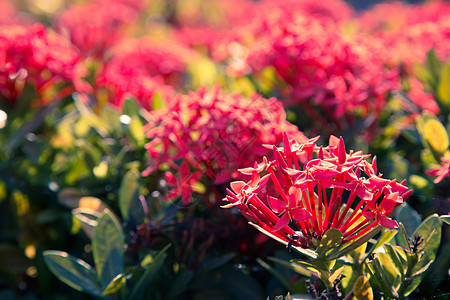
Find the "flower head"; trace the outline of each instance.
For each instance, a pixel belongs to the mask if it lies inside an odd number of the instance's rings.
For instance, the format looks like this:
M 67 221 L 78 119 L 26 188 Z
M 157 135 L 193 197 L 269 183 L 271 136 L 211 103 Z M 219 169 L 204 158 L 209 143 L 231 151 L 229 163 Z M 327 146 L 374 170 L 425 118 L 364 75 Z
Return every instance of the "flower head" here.
M 332 132 L 334 127 L 341 131 L 347 129 L 360 117 L 376 120 L 387 99 L 389 92 L 399 87 L 398 72 L 385 67 L 384 63 L 388 55 L 378 38 L 363 34 L 346 34 L 336 22 L 329 18 L 275 9 L 268 14 L 255 19 L 254 24 L 245 29 L 252 38 L 249 43 L 242 43 L 246 50 L 245 64 L 242 64 L 242 72 L 251 72 L 256 75 L 268 68 L 274 70 L 276 75 L 284 84 L 273 86 L 283 94 L 281 98 L 287 105 L 301 105 L 310 116 L 316 120 L 322 120 L 321 126 L 327 131 Z
M 51 94 L 48 91 L 55 88 L 62 83 L 69 82 L 73 75 L 74 66 L 79 59 L 79 55 L 67 39 L 47 29 L 40 24 L 36 24 L 29 27 L 18 25 L 0 25 L 0 95 L 6 99 L 9 103 L 14 103 L 21 94 L 26 84 L 30 84 L 34 85 L 38 94 L 42 101 L 46 101 L 45 96 Z
M 117 0 L 111 1 L 98 0 L 90 2 L 72 5 L 68 9 L 58 16 L 55 22 L 57 30 L 61 33 L 67 35 L 70 39 L 80 50 L 83 56 L 103 57 L 106 50 L 122 39 L 124 28 L 131 23 L 135 22 L 139 16 L 139 5 L 135 5 L 130 1 L 125 1 Z M 136 1 L 138 3 L 143 1 Z
M 323 147 L 316 145 L 317 138 L 302 142 L 289 138 L 285 134 L 282 147 L 272 146 L 274 160 L 270 161 L 266 160 L 256 168 L 248 168 L 240 171 L 247 174 L 252 172 L 252 179 L 248 182 L 232 182 L 224 201 L 230 202 L 224 208 L 236 207 L 249 220 L 282 241 L 289 242 L 296 246 L 307 248 L 318 245 L 315 241 L 320 240 L 329 229 L 336 228 L 343 233 L 343 244 L 375 232 L 380 226 L 388 228 L 398 228 L 398 223 L 387 216 L 413 192 L 401 183 L 383 178 L 377 173 L 376 158 L 370 163 L 365 159 L 369 157 L 360 151 L 347 152 L 342 138 L 331 137 L 328 146 Z M 292 235 L 298 235 L 298 239 L 293 240 Z
M 178 95 L 168 103 L 167 109 L 156 110 L 151 112 L 152 120 L 146 127 L 147 137 L 151 140 L 146 146 L 153 164 L 144 173 L 148 174 L 166 164 L 176 171 L 180 168 L 176 162 L 185 162 L 192 169 L 192 173 L 199 171 L 216 184 L 226 183 L 236 178 L 238 174 L 236 170 L 248 165 L 258 157 L 270 154 L 269 150 L 261 145 L 281 142 L 284 130 L 302 140 L 306 139 L 294 126 L 286 121 L 286 115 L 281 103 L 274 98 L 264 99 L 257 95 L 247 98 L 237 94 L 228 94 L 221 90 L 218 85 L 211 89 L 205 87 L 185 95 Z

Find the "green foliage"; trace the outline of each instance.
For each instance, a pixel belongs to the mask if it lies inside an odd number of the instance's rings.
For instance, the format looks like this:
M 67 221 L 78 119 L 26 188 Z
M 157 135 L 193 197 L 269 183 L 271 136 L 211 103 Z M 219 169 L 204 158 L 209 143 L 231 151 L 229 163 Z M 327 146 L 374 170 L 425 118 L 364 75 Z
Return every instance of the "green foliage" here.
M 91 266 L 85 262 L 72 256 L 65 252 L 59 251 L 49 250 L 44 252 L 44 258 L 49 268 L 59 279 L 73 288 L 80 291 L 85 292 L 98 297 L 102 296 L 102 291 L 101 287 L 97 281 L 97 274 Z

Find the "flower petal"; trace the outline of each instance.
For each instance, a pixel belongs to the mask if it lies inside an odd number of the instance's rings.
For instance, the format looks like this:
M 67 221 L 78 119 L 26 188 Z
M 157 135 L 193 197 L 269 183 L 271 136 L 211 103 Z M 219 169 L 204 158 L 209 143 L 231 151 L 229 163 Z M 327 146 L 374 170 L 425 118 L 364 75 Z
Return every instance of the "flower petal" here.
M 312 214 L 307 210 L 303 208 L 299 208 L 291 211 L 291 215 L 294 220 L 298 222 L 302 222 L 307 220 L 311 218 L 312 216 Z
M 381 215 L 377 215 L 377 220 L 380 225 L 386 228 L 393 229 L 397 228 L 399 227 L 397 222 L 396 221 L 389 218 Z
M 283 201 L 274 197 L 268 196 L 267 199 L 267 201 L 271 210 L 278 214 L 282 213 L 286 208 L 286 203 Z
M 286 212 L 279 220 L 276 224 L 272 230 L 274 232 L 278 231 L 284 227 L 289 224 L 290 219 L 288 214 Z
M 244 181 L 235 181 L 230 183 L 231 188 L 233 191 L 234 192 L 238 194 L 241 190 L 246 184 Z

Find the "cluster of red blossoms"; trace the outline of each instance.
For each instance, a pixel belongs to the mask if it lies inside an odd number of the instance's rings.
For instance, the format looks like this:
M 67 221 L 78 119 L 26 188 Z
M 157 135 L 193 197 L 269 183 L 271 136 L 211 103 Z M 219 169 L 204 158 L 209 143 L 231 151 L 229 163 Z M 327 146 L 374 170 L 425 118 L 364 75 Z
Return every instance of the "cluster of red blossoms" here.
M 327 147 L 316 146 L 317 137 L 300 143 L 284 134 L 283 147 L 267 146 L 273 150 L 274 160 L 264 159 L 262 163 L 255 163 L 253 167 L 243 169 L 239 172 L 252 177 L 248 182 L 236 181 L 231 183 L 231 189 L 224 200 L 230 202 L 225 208 L 236 207 L 250 221 L 283 241 L 305 248 L 318 246 L 313 242 L 321 239 L 327 230 L 335 228 L 343 232 L 343 243 L 373 234 L 382 226 L 386 228 L 398 228 L 398 223 L 387 216 L 395 208 L 405 201 L 412 192 L 403 183 L 383 178 L 377 173 L 376 158 L 370 163 L 365 160 L 369 157 L 360 151 L 347 153 L 343 139 L 332 136 Z
M 450 13 L 450 2 L 439 1 L 427 1 L 421 4 L 409 5 L 402 2 L 392 2 L 379 4 L 361 15 L 357 20 L 359 27 L 363 30 L 380 38 L 384 45 L 389 51 L 391 59 L 411 67 L 415 63 L 422 63 L 428 51 L 433 47 L 440 59 L 447 60 L 450 56 L 450 43 L 448 43 L 450 36 L 450 22 L 448 16 Z
M 129 97 L 133 97 L 144 107 L 150 110 L 153 97 L 156 93 L 160 94 L 164 98 L 170 98 L 175 94 L 174 89 L 182 87 L 184 82 L 184 74 L 186 70 L 188 62 L 193 56 L 192 51 L 171 40 L 163 40 L 148 38 L 141 38 L 139 39 L 128 39 L 123 41 L 118 45 L 111 49 L 111 59 L 105 63 L 103 70 L 97 75 L 97 79 L 95 85 L 97 89 L 106 89 L 108 93 L 108 101 L 117 107 L 121 107 L 124 100 Z
M 263 144 L 275 144 L 282 141 L 283 132 L 287 132 L 302 141 L 306 139 L 295 126 L 286 121 L 286 115 L 281 103 L 274 98 L 265 99 L 257 95 L 247 98 L 237 94 L 227 94 L 217 86 L 211 89 L 201 88 L 186 95 L 178 95 L 173 99 L 169 101 L 166 109 L 159 109 L 150 113 L 152 119 L 146 126 L 146 136 L 151 140 L 146 146 L 153 164 L 143 173 L 147 175 L 164 165 L 168 166 L 181 178 L 175 178 L 172 172 L 166 172 L 167 183 L 176 187 L 170 196 L 182 194 L 184 203 L 189 203 L 192 190 L 203 174 L 207 175 L 211 181 L 217 184 L 228 182 L 236 178 L 237 174 L 236 170 L 245 166 L 255 161 L 257 157 L 270 154 Z
M 96 0 L 91 2 L 72 5 L 55 20 L 56 28 L 60 33 L 67 36 L 78 48 L 83 56 L 103 57 L 108 49 L 123 38 L 126 27 L 131 23 L 135 23 L 140 16 L 139 9 L 144 5 L 144 1 L 137 1 L 133 4 L 131 1 L 119 0 L 110 1 Z
M 57 87 L 70 82 L 73 75 L 74 67 L 79 59 L 78 53 L 68 40 L 61 36 L 53 32 L 47 30 L 41 24 L 36 24 L 32 26 L 10 25 L 0 25 L 0 95 L 8 102 L 13 104 L 21 94 L 26 84 L 31 84 L 35 86 L 38 96 L 42 102 L 47 102 L 55 98 L 54 92 Z
M 390 91 L 400 88 L 397 69 L 390 70 L 385 67 L 385 59 L 387 54 L 379 40 L 368 35 L 346 35 L 339 25 L 329 18 L 324 18 L 303 14 L 286 13 L 282 10 L 275 10 L 262 18 L 255 19 L 255 25 L 250 31 L 255 40 L 247 46 L 247 56 L 243 65 L 243 72 L 250 72 L 256 75 L 267 67 L 273 68 L 277 76 L 286 84 L 281 86 L 283 102 L 293 105 L 300 105 L 311 114 L 321 115 L 316 111 L 318 107 L 326 120 L 321 124 L 325 127 L 327 123 L 334 124 L 338 130 L 343 130 L 352 125 L 352 118 L 357 110 L 361 117 L 367 117 L 371 112 L 376 116 L 385 104 Z M 332 132 L 333 128 L 325 128 Z

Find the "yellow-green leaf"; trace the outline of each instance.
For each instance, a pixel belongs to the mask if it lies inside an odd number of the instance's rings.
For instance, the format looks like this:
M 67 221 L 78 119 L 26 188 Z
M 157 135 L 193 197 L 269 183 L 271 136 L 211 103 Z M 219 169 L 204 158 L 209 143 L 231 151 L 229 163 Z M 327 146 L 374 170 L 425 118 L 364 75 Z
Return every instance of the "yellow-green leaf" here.
M 449 141 L 448 134 L 444 126 L 438 121 L 434 119 L 430 119 L 425 122 L 424 127 L 424 137 L 426 141 L 430 146 L 434 150 L 442 154 L 448 149 L 449 145 Z

